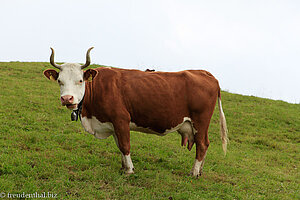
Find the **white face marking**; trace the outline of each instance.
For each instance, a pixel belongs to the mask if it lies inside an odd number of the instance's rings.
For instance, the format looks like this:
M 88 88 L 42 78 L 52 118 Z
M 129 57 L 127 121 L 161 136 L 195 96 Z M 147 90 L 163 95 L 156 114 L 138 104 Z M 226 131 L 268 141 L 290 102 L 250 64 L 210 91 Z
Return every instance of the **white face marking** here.
M 85 131 L 89 132 L 89 133 L 94 135 L 96 138 L 101 139 L 105 139 L 114 133 L 114 129 L 112 123 L 108 122 L 103 123 L 98 120 L 97 119 L 97 118 L 93 116 L 91 119 L 86 117 L 83 117 L 81 120 L 82 126 L 84 127 Z
M 81 69 L 81 65 L 80 65 L 76 63 L 67 63 L 63 64 L 57 80 L 60 86 L 60 90 L 61 96 L 70 95 L 74 97 L 74 104 L 78 104 L 80 102 L 84 95 L 85 89 L 85 83 L 83 79 L 83 72 Z

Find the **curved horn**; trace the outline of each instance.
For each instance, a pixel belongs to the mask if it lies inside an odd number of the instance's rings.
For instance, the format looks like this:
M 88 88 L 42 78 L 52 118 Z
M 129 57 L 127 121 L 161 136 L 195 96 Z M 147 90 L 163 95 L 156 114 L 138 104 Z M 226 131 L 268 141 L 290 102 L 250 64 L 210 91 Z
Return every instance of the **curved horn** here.
M 85 64 L 81 66 L 81 69 L 83 69 L 89 66 L 91 61 L 90 58 L 90 51 L 95 47 L 92 47 L 88 49 L 86 56 L 86 63 Z
M 51 46 L 50 48 L 52 52 L 50 58 L 50 64 L 55 67 L 61 70 L 61 65 L 57 65 L 54 61 L 54 50 Z

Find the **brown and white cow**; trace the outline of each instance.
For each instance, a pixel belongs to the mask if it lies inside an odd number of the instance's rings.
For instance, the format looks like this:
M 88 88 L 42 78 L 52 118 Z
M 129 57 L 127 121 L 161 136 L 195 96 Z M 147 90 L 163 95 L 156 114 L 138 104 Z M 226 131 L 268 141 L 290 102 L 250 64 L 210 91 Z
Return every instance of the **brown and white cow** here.
M 211 118 L 217 101 L 219 109 L 221 130 L 221 137 L 224 151 L 226 154 L 227 139 L 227 132 L 225 116 L 222 109 L 219 84 L 212 74 L 203 70 L 189 70 L 178 72 L 154 72 L 150 73 L 137 70 L 133 70 L 110 68 L 101 68 L 82 70 L 90 65 L 90 57 L 89 55 L 91 48 L 87 51 L 85 64 L 67 63 L 59 65 L 54 62 L 54 51 L 51 47 L 52 53 L 50 59 L 50 63 L 55 67 L 59 69 L 59 72 L 52 69 L 45 70 L 44 74 L 48 79 L 57 81 L 60 86 L 62 105 L 72 110 L 76 110 L 80 115 L 82 124 L 85 130 L 99 139 L 104 139 L 112 135 L 122 154 L 122 165 L 126 173 L 130 174 L 134 172 L 134 168 L 130 155 L 130 130 L 138 131 L 163 136 L 171 132 L 177 131 L 182 137 L 181 145 L 187 146 L 190 151 L 194 143 L 196 144 L 196 158 L 192 169 L 191 174 L 195 176 L 201 175 L 205 157 L 209 145 L 208 130 Z

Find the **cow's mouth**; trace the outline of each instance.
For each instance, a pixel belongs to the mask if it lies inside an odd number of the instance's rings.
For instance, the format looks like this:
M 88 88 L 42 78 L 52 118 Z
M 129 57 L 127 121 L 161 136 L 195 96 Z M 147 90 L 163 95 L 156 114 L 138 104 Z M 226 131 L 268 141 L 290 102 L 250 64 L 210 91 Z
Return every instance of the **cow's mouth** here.
M 66 106 L 67 108 L 72 110 L 77 108 L 77 104 L 66 104 Z

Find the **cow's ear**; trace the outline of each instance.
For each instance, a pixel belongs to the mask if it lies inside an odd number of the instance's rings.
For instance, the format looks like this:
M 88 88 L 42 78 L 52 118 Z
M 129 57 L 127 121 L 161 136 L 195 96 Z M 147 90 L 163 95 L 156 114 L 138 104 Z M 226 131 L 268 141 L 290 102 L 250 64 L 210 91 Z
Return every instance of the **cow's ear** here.
M 59 73 L 55 70 L 52 69 L 48 69 L 43 72 L 46 78 L 50 79 L 48 80 L 56 81 L 58 77 Z
M 92 69 L 89 69 L 85 71 L 84 74 L 84 80 L 87 81 L 91 82 L 96 76 L 98 72 L 96 70 Z

